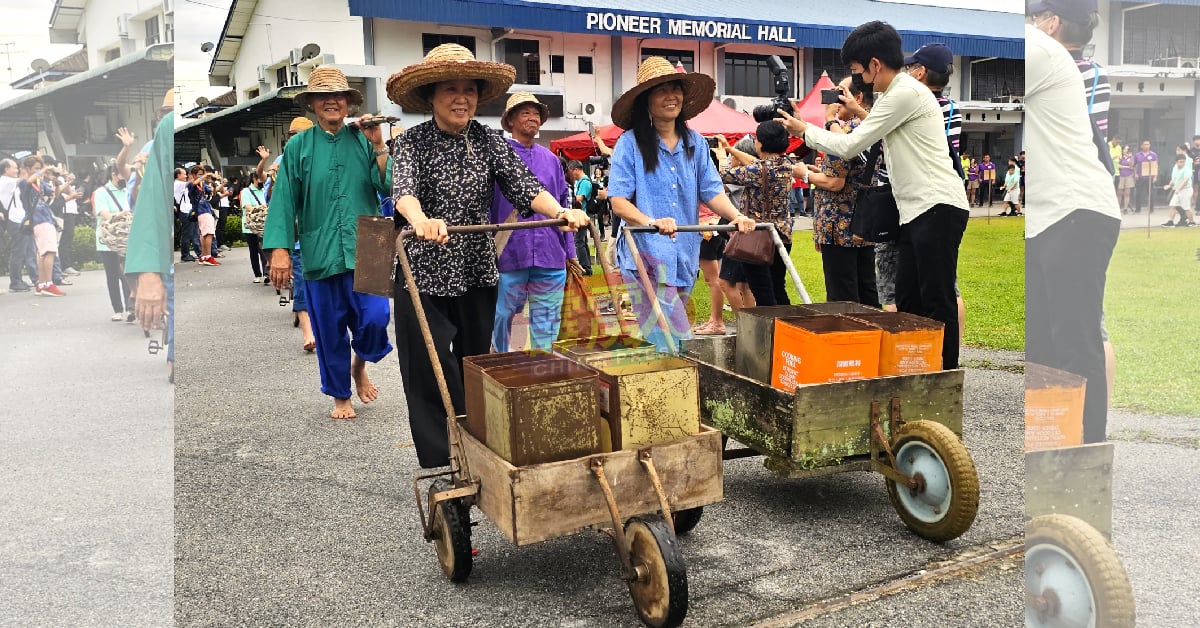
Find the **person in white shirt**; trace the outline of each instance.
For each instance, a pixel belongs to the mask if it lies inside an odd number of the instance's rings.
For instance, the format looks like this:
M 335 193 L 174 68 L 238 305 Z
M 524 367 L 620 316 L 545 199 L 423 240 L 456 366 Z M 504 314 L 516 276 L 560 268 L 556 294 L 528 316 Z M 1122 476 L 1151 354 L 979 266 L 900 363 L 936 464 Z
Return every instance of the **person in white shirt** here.
M 0 212 L 8 219 L 7 228 L 10 235 L 9 276 L 9 292 L 27 292 L 33 289 L 33 284 L 37 284 L 37 267 L 36 248 L 31 233 L 23 233 L 20 228 L 27 215 L 20 184 L 21 180 L 32 180 L 33 176 L 21 170 L 16 161 L 12 159 L 0 160 Z M 22 280 L 22 274 L 26 269 L 30 278 L 29 285 Z
M 1036 2 L 1030 9 L 1033 24 L 1026 24 L 1026 120 L 1025 143 L 1028 153 L 1026 239 L 1026 360 L 1077 374 L 1087 379 L 1084 408 L 1084 440 L 1087 444 L 1106 440 L 1107 409 L 1104 353 L 1101 335 L 1101 319 L 1106 273 L 1119 233 L 1121 212 L 1109 173 L 1098 157 L 1084 95 L 1084 81 L 1068 51 L 1044 32 L 1059 28 L 1068 7 L 1059 6 L 1059 12 L 1047 15 Z M 1094 17 L 1096 2 L 1091 0 L 1087 13 Z M 1090 0 L 1076 0 L 1073 5 Z
M 74 238 L 74 231 L 78 218 L 78 199 L 83 197 L 83 191 L 75 187 L 75 173 L 67 173 L 64 184 L 58 191 L 63 200 L 63 226 L 59 246 L 59 256 L 63 269 L 63 275 L 79 275 L 78 271 L 74 269 L 75 259 L 73 248 Z
M 124 264 L 121 256 L 102 243 L 99 236 L 104 220 L 119 213 L 129 210 L 127 197 L 124 193 L 127 181 L 115 165 L 108 168 L 109 182 L 92 193 L 92 205 L 95 216 L 96 250 L 100 255 L 105 271 L 109 298 L 114 313 L 111 318 L 112 322 L 126 321 L 132 323 L 134 318 L 131 294 L 123 270 Z
M 180 262 L 191 262 L 201 258 L 199 228 L 189 194 L 187 190 L 188 182 L 187 170 L 183 168 L 176 168 L 174 172 L 173 195 L 181 227 L 180 248 L 181 257 Z M 192 250 L 196 252 L 194 256 L 191 254 Z
M 887 147 L 884 153 L 891 186 L 899 210 L 898 261 L 896 295 L 898 309 L 944 322 L 942 368 L 958 369 L 960 344 L 957 303 L 954 288 L 959 247 L 969 216 L 965 192 L 947 147 L 946 130 L 941 107 L 931 91 L 903 70 L 902 39 L 893 27 L 877 20 L 856 27 L 842 44 L 841 57 L 852 73 L 852 79 L 861 89 L 875 91 L 875 100 L 869 116 L 851 134 L 835 134 L 780 111 L 781 119 L 792 135 L 803 137 L 808 147 L 837 155 L 857 155 L 883 139 Z

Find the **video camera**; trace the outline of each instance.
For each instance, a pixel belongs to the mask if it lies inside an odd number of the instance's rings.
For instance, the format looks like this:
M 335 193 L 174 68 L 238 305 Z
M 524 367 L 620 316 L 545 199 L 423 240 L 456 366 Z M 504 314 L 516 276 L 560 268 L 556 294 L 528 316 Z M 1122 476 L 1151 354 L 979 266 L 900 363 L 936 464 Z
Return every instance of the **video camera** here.
M 789 73 L 788 68 L 778 55 L 772 55 L 766 60 L 773 75 L 773 86 L 775 94 L 770 104 L 755 107 L 752 113 L 754 120 L 759 123 L 775 119 L 778 115 L 777 110 L 782 110 L 791 115 L 795 115 L 795 110 L 788 97 L 791 91 Z
M 606 155 L 599 155 L 597 156 L 592 156 L 588 157 L 588 164 L 601 167 L 608 171 L 610 164 L 610 157 Z

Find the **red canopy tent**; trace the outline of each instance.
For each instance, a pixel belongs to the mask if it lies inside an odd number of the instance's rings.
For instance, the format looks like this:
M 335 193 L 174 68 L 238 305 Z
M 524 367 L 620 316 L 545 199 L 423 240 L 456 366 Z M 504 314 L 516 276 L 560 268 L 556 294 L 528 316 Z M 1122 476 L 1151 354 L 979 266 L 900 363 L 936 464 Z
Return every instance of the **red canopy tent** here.
M 825 111 L 826 105 L 821 104 L 820 91 L 824 89 L 832 89 L 836 86 L 825 71 L 822 74 L 813 88 L 798 104 L 799 117 L 810 124 L 814 124 L 823 128 L 825 124 Z

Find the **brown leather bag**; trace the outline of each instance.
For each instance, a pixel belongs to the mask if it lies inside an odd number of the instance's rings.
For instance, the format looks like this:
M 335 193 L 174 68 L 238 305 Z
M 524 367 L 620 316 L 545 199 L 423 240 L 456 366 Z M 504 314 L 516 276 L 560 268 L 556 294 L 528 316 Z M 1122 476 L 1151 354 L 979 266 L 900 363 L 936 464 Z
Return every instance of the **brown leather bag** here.
M 765 230 L 756 230 L 748 233 L 731 232 L 728 242 L 725 246 L 723 257 L 744 263 L 764 265 L 773 263 L 776 250 L 770 232 Z M 760 173 L 760 186 L 763 191 L 761 199 L 763 206 L 762 210 L 764 214 L 769 214 L 770 204 L 770 189 L 768 185 L 767 164 L 763 161 Z

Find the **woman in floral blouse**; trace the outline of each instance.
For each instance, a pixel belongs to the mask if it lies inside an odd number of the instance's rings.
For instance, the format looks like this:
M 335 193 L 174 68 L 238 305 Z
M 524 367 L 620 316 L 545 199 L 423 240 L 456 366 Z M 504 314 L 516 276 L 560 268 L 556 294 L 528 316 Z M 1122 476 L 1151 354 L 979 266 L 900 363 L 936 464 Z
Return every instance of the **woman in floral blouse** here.
M 827 154 L 822 167 L 809 166 L 806 172 L 797 167 L 796 172 L 812 186 L 815 209 L 813 225 L 813 237 L 816 250 L 821 254 L 827 301 L 852 301 L 875 307 L 880 306 L 875 277 L 875 252 L 872 244 L 851 233 L 850 226 L 857 195 L 854 181 L 864 170 L 863 160 L 857 155 L 849 159 Z M 839 88 L 851 95 L 857 106 L 834 104 L 827 108 L 827 128 L 834 132 L 851 133 L 862 113 L 863 94 L 854 88 L 848 76 L 839 84 Z
M 388 80 L 388 98 L 410 111 L 433 113 L 433 119 L 408 129 L 394 144 L 393 194 L 397 227 L 412 226 L 418 239 L 404 243 L 457 415 L 465 411 L 461 358 L 489 352 L 499 279 L 493 236 L 485 233 L 448 236 L 447 226 L 487 224 L 495 184 L 524 217 L 536 212 L 550 218 L 566 218 L 571 232 L 589 223 L 582 211 L 561 208 L 505 140 L 473 119 L 478 104 L 503 96 L 515 78 L 515 68 L 506 64 L 476 61 L 467 48 L 452 43 L 433 48 L 422 63 L 407 67 Z M 412 433 L 421 467 L 429 468 L 449 465 L 445 411 L 402 273 L 397 274 L 394 293 L 397 348 Z

